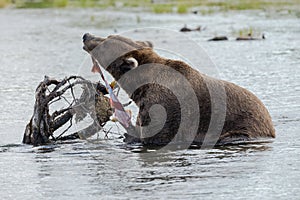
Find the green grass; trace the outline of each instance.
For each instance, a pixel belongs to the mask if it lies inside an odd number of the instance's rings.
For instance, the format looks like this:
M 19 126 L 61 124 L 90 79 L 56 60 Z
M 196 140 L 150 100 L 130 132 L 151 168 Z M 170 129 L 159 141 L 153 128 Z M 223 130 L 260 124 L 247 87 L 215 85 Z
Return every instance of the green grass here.
M 175 7 L 171 4 L 156 4 L 158 5 L 153 5 L 152 7 L 152 11 L 155 13 L 161 14 L 162 13 L 169 13 L 173 12 L 173 7 Z
M 231 0 L 163 0 L 159 1 L 159 3 L 154 3 L 150 0 L 13 0 L 0 0 L 0 7 L 5 7 L 10 4 L 12 4 L 18 8 L 38 8 L 61 7 L 80 7 L 107 8 L 115 8 L 119 9 L 126 8 L 135 8 L 137 7 L 141 9 L 141 11 L 150 11 L 156 13 L 171 13 L 176 12 L 181 14 L 188 13 L 192 8 L 196 8 L 202 13 L 210 14 L 214 12 L 236 10 L 241 10 L 280 9 L 278 10 L 287 8 L 298 11 L 300 10 L 300 0 Z
M 68 0 L 54 0 L 53 2 L 53 6 L 56 7 L 66 7 L 68 4 Z
M 178 6 L 177 9 L 177 13 L 182 14 L 189 12 L 188 11 L 188 6 L 182 4 Z
M 3 8 L 9 5 L 10 4 L 10 0 L 0 0 L 0 8 Z
M 68 0 L 36 0 L 32 1 L 24 0 L 17 0 L 16 3 L 16 7 L 19 8 L 47 8 L 56 7 L 60 8 L 65 7 L 68 5 Z

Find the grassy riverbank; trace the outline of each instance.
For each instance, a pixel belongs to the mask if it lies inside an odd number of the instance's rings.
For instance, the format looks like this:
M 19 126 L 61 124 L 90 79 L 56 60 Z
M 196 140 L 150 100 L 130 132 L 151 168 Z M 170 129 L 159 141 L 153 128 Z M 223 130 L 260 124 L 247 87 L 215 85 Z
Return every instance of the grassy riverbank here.
M 142 11 L 147 11 L 157 13 L 180 13 L 199 12 L 203 14 L 216 12 L 217 11 L 244 10 L 265 10 L 269 9 L 282 10 L 289 10 L 287 11 L 299 10 L 300 0 L 230 0 L 189 0 L 141 0 L 0 0 L 0 7 L 29 8 L 54 8 L 77 7 L 93 7 L 106 9 L 108 8 L 121 10 L 122 9 L 138 8 Z

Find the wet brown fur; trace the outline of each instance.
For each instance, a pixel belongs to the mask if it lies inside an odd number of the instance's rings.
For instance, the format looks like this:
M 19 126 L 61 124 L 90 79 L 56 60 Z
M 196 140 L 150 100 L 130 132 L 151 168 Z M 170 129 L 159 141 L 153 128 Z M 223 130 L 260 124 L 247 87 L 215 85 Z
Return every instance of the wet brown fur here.
M 131 56 L 138 61 L 139 66 L 152 63 L 161 64 L 167 68 L 171 67 L 180 73 L 188 80 L 196 94 L 198 101 L 200 113 L 200 120 L 197 134 L 193 143 L 201 145 L 208 129 L 211 117 L 212 108 L 210 94 L 207 84 L 211 84 L 216 89 L 220 87 L 224 87 L 226 94 L 226 116 L 223 128 L 219 139 L 217 145 L 227 144 L 238 141 L 247 141 L 259 138 L 275 138 L 275 132 L 271 118 L 267 110 L 261 101 L 253 94 L 249 91 L 241 87 L 229 82 L 223 80 L 219 80 L 202 74 L 185 63 L 181 61 L 164 58 L 155 53 L 152 48 L 149 48 L 147 44 L 142 45 L 130 40 L 134 44 L 136 49 L 129 52 L 118 58 L 105 69 L 118 81 L 129 69 L 125 60 Z M 153 104 L 159 104 L 166 108 L 167 116 L 167 120 L 163 128 L 159 133 L 152 137 L 146 138 L 140 140 L 138 134 L 135 138 L 127 135 L 126 142 L 140 141 L 147 145 L 160 145 L 169 143 L 175 135 L 179 127 L 181 114 L 179 102 L 171 91 L 157 84 L 148 84 L 141 87 L 130 96 L 139 108 L 139 113 L 137 123 L 140 126 L 146 126 L 151 120 L 148 111 Z M 132 79 L 141 78 L 146 79 L 154 74 L 150 65 L 148 71 L 140 77 L 131 77 Z M 121 87 L 126 91 L 130 85 L 130 79 L 126 79 L 121 83 Z M 164 77 L 172 84 L 176 84 L 180 87 L 180 83 L 170 77 Z M 84 43 L 88 47 L 88 40 Z M 124 37 L 117 36 L 120 40 Z M 126 44 L 129 38 L 125 38 Z M 99 56 L 98 60 L 102 60 Z

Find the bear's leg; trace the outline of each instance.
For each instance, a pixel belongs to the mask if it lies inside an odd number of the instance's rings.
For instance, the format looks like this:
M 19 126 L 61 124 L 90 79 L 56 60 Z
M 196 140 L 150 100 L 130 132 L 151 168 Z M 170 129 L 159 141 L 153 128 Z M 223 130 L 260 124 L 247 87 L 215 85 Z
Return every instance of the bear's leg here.
M 126 139 L 122 140 L 128 144 L 141 143 L 140 135 L 139 131 L 137 127 L 130 124 L 131 125 L 127 128 L 126 129 L 127 133 L 124 134 L 125 138 Z
M 227 145 L 225 144 L 241 143 L 252 140 L 251 139 L 250 136 L 251 135 L 248 131 L 244 130 L 240 130 L 236 131 L 230 131 L 225 133 L 221 135 L 216 145 L 216 146 Z
M 127 143 L 128 144 L 142 143 L 140 142 L 142 141 L 138 138 L 128 134 L 129 133 L 125 133 L 124 135 L 125 137 L 123 141 Z

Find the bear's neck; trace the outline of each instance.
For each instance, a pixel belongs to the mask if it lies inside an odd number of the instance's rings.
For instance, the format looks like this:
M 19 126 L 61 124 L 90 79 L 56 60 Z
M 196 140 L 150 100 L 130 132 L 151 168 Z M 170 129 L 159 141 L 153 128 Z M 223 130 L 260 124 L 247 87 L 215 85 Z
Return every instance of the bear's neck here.
M 166 59 L 165 59 L 161 57 L 152 50 L 154 49 L 148 48 L 143 48 L 145 49 L 141 49 L 130 52 L 128 56 L 130 56 L 134 58 L 138 61 L 138 65 L 141 65 L 153 63 L 164 64 Z

